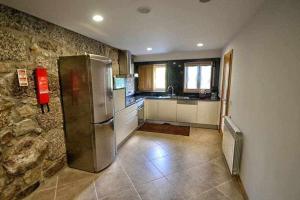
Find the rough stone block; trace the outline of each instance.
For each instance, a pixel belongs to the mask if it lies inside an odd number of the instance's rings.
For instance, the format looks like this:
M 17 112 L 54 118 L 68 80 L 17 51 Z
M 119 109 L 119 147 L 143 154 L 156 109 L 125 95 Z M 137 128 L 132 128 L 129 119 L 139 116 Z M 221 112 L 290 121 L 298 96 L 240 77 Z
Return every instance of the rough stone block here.
M 16 61 L 21 61 L 26 59 L 27 57 L 27 52 L 25 40 L 20 39 L 19 37 L 15 35 L 11 32 L 5 31 L 0 31 L 0 50 L 1 48 L 0 55 L 0 61 L 9 61 L 7 60 Z
M 21 140 L 14 146 L 8 150 L 4 156 L 3 166 L 6 170 L 8 174 L 15 175 L 21 174 L 34 167 L 38 165 L 41 160 L 44 156 L 46 152 L 47 148 L 47 141 L 44 139 L 40 137 L 26 137 Z
M 15 105 L 15 103 L 14 99 L 7 97 L 1 97 L 0 100 L 0 111 L 8 110 L 9 109 Z
M 9 143 L 13 138 L 13 135 L 12 128 L 6 128 L 0 131 L 0 144 L 4 145 Z M 1 172 L 0 175 L 1 177 Z
M 57 46 L 46 40 L 42 40 L 38 42 L 38 46 L 43 49 L 48 50 L 55 52 L 57 51 Z
M 14 130 L 14 134 L 16 137 L 24 135 L 31 132 L 40 133 L 42 131 L 39 127 L 36 121 L 35 121 L 31 119 L 25 119 L 15 124 L 14 127 L 13 132 Z
M 16 110 L 18 114 L 21 118 L 26 118 L 31 116 L 35 114 L 36 114 L 36 109 L 34 109 L 30 106 L 28 105 L 24 105 L 20 107 L 15 108 L 17 109 Z
M 62 157 L 54 161 L 45 160 L 43 164 L 43 176 L 46 178 L 48 178 L 52 176 L 65 166 L 66 162 L 66 160 L 65 156 Z
M 41 179 L 42 171 L 41 167 L 37 167 L 35 168 L 30 170 L 25 173 L 23 177 L 24 181 L 27 185 L 31 185 L 37 182 Z
M 64 137 L 64 133 L 63 129 L 53 129 L 42 135 L 48 142 L 48 148 L 49 148 L 48 152 L 47 159 L 51 160 L 55 160 L 61 157 L 66 154 L 65 141 Z

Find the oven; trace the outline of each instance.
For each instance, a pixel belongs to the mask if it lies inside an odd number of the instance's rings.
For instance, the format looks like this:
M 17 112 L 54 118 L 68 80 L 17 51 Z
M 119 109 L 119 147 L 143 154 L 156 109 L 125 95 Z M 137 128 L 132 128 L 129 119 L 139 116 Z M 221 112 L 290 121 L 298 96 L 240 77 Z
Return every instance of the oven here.
M 141 100 L 140 99 L 137 103 L 138 113 L 138 125 L 139 127 L 143 125 L 145 120 L 144 119 L 144 99 Z

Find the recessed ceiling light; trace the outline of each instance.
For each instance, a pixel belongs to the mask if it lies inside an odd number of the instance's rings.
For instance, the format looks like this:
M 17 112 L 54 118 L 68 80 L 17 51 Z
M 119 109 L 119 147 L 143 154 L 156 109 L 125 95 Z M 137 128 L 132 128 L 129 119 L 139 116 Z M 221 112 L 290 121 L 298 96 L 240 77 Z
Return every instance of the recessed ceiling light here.
M 202 43 L 198 43 L 197 46 L 200 47 L 204 46 L 204 44 Z
M 149 47 L 148 46 L 147 51 L 152 51 L 152 49 L 153 48 Z
M 206 3 L 210 1 L 211 0 L 199 0 L 199 2 L 204 3 Z
M 104 18 L 100 15 L 94 15 L 93 18 L 94 21 L 99 22 L 103 21 Z
M 143 14 L 147 14 L 151 12 L 151 8 L 150 8 L 146 6 L 140 6 L 142 7 L 138 7 L 137 10 L 139 13 Z

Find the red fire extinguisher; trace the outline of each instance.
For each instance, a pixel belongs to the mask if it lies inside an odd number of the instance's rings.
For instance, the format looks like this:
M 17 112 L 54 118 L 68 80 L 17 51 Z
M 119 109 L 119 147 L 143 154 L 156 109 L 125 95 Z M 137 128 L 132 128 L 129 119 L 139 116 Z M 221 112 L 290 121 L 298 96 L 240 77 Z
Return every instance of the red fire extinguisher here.
M 48 76 L 46 68 L 38 66 L 35 71 L 36 88 L 37 96 L 37 100 L 38 102 L 41 106 L 42 113 L 44 113 L 44 106 L 46 105 L 49 113 L 50 110 L 49 105 L 48 105 L 50 97 L 49 96 L 49 91 Z

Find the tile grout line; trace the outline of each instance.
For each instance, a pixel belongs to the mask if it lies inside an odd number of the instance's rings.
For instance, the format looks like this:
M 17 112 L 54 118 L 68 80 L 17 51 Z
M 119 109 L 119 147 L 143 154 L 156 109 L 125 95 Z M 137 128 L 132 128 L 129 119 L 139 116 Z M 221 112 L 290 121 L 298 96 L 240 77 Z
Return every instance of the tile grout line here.
M 216 187 L 222 186 L 220 185 L 224 185 L 232 181 L 232 179 L 229 180 L 224 182 L 214 187 L 214 189 L 215 189 L 223 194 L 226 198 L 230 199 L 232 197 L 230 197 L 222 191 L 221 191 Z
M 93 181 L 94 190 L 96 195 L 96 199 L 99 200 L 96 187 L 95 185 L 95 181 Z
M 142 199 L 139 193 L 133 183 L 131 179 L 126 171 L 123 166 L 121 162 L 120 161 L 120 165 L 122 169 L 130 181 L 130 182 L 133 187 L 135 191 L 138 195 L 140 199 L 141 200 L 142 200 Z
M 58 178 L 60 177 L 57 176 L 55 189 L 54 200 L 56 200 L 57 194 L 58 182 Z

